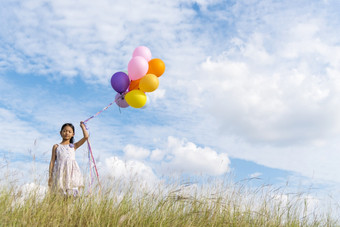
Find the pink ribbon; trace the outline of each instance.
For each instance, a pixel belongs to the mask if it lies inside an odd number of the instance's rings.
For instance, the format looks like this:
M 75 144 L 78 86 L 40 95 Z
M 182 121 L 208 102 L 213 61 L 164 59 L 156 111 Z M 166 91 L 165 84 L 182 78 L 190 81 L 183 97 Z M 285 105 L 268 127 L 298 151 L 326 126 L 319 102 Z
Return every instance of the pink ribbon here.
M 92 188 L 93 180 L 94 180 L 92 175 L 93 167 L 97 178 L 99 186 L 101 187 L 100 183 L 99 176 L 95 161 L 92 150 L 89 138 L 87 140 L 88 151 L 89 165 L 90 179 L 89 188 L 90 192 L 92 192 Z M 86 123 L 90 120 L 96 117 L 111 106 L 114 103 L 119 99 L 117 99 L 113 102 L 111 103 L 100 111 L 96 113 L 96 114 L 85 120 L 83 122 L 87 130 L 89 130 Z M 93 166 L 91 165 L 92 163 L 93 165 Z

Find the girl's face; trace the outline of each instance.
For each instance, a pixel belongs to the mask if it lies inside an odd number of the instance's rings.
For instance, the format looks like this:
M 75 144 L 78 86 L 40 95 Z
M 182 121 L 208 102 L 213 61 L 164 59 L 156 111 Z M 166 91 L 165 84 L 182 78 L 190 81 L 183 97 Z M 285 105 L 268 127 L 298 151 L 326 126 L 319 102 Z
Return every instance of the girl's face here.
M 65 126 L 60 133 L 61 137 L 66 140 L 70 140 L 74 135 L 73 129 L 69 126 Z

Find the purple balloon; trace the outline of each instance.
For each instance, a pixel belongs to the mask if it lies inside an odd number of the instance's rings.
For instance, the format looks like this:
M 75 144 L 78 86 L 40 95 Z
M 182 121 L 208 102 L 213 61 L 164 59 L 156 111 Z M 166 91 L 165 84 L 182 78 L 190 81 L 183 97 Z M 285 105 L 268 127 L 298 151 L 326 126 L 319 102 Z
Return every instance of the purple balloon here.
M 111 80 L 111 85 L 114 90 L 119 93 L 122 93 L 126 91 L 129 86 L 130 82 L 130 80 L 127 74 L 123 72 L 116 72 L 116 73 L 112 75 Z
M 117 93 L 115 97 L 115 101 L 118 106 L 122 108 L 126 108 L 130 106 L 129 105 L 126 101 L 125 98 L 125 94 L 127 93 L 121 94 Z

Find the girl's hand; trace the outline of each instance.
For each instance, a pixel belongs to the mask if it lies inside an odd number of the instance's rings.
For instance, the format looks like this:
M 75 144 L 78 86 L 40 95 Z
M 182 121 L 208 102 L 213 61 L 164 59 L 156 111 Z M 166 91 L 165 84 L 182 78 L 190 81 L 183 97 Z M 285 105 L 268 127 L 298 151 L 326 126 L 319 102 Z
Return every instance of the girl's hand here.
M 73 145 L 76 145 L 74 146 L 75 150 L 77 149 L 89 138 L 89 134 L 87 130 L 84 122 L 82 120 L 80 123 L 80 126 L 83 132 L 83 138 Z
M 87 131 L 87 129 L 85 124 L 82 120 L 80 123 L 80 127 L 82 128 L 83 132 L 86 131 Z

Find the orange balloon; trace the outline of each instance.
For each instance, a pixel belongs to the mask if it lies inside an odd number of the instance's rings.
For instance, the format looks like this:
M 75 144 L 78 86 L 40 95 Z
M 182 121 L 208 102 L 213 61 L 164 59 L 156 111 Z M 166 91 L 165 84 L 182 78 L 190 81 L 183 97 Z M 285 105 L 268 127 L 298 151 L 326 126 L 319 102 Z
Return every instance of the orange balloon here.
M 149 61 L 149 68 L 147 74 L 153 74 L 157 76 L 158 77 L 159 77 L 163 74 L 165 70 L 165 66 L 164 62 L 161 59 L 155 58 Z
M 141 78 L 137 80 L 131 80 L 128 90 L 129 91 L 139 89 L 139 85 L 140 81 L 142 78 Z

